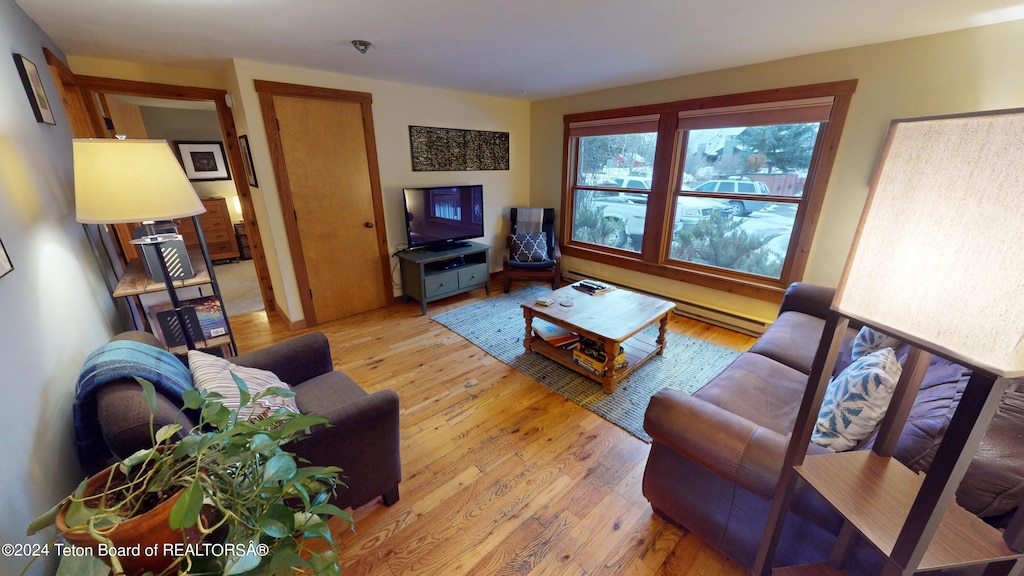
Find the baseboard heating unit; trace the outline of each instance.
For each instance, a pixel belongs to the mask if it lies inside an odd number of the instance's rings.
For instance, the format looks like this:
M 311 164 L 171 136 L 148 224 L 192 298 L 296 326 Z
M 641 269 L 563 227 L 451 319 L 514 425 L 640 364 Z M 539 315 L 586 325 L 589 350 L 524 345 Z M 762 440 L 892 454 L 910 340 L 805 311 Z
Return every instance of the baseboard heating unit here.
M 672 301 L 676 304 L 674 313 L 755 337 L 759 337 L 769 327 L 770 323 L 736 313 L 715 309 L 701 304 L 685 301 L 640 289 L 605 278 L 592 276 L 569 270 L 563 272 L 562 277 L 566 282 L 575 282 L 586 279 L 596 280 Z

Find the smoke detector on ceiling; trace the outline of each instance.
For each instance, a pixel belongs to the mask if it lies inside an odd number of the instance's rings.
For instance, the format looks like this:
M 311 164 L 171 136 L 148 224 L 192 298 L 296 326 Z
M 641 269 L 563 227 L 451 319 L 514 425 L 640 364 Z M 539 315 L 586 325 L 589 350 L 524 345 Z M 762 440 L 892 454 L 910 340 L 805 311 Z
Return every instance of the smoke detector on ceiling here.
M 350 41 L 357 51 L 358 51 L 362 54 L 366 54 L 368 50 L 372 45 L 369 41 L 363 40 L 354 40 Z

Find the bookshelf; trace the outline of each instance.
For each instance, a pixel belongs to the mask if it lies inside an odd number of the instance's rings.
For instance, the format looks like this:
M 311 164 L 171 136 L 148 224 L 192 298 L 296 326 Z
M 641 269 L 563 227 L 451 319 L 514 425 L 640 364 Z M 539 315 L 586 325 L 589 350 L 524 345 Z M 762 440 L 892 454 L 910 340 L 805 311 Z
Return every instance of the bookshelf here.
M 137 297 L 141 295 L 166 292 L 165 282 L 155 280 L 146 273 L 141 257 L 127 262 L 124 273 L 111 294 L 116 298 Z M 200 250 L 189 251 L 189 256 L 195 276 L 191 278 L 173 282 L 176 289 L 209 285 L 212 289 L 212 295 L 220 299 L 220 294 L 216 279 L 215 273 L 211 271 L 212 263 L 205 249 L 205 241 L 200 237 Z M 237 354 L 237 348 L 226 313 L 224 319 L 227 334 L 195 341 L 197 349 L 210 349 L 227 347 L 231 355 Z M 187 354 L 187 346 L 168 346 L 171 352 L 177 354 Z M 156 332 L 156 327 L 151 326 L 152 331 Z M 223 311 L 223 301 L 219 302 Z

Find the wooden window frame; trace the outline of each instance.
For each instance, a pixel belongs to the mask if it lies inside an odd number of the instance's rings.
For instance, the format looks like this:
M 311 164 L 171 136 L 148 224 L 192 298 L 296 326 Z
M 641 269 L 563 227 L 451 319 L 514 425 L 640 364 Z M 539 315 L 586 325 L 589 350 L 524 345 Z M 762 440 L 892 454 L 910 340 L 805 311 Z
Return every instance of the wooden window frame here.
M 769 301 L 780 301 L 789 284 L 802 279 L 851 100 L 857 85 L 857 79 L 835 82 L 743 93 L 568 115 L 564 116 L 563 167 L 563 187 L 561 219 L 562 254 L 569 256 Z M 748 107 L 761 110 L 754 114 L 771 114 L 772 103 L 783 109 L 787 103 L 832 97 L 831 112 L 822 126 L 793 228 L 793 235 L 780 278 L 775 279 L 669 259 L 666 234 L 670 234 L 675 195 L 674 187 L 681 169 L 678 150 L 681 143 L 678 129 L 681 117 L 692 117 Z M 601 127 L 611 127 L 638 118 L 657 119 L 658 138 L 652 175 L 643 245 L 639 253 L 572 240 L 573 199 L 578 171 L 575 140 L 581 133 L 581 127 L 592 135 L 601 133 Z

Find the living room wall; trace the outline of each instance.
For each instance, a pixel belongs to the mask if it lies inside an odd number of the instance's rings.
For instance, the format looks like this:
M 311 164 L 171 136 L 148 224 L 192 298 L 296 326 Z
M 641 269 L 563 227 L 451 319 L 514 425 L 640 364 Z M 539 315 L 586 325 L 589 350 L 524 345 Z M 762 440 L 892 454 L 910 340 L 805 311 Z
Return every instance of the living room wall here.
M 0 508 L 4 516 L 0 526 L 0 544 L 49 541 L 52 532 L 31 539 L 24 535 L 29 522 L 72 490 L 84 476 L 74 453 L 71 408 L 77 376 L 87 354 L 108 340 L 117 317 L 82 226 L 75 221 L 73 190 L 71 134 L 42 52 L 43 45 L 59 55 L 59 50 L 12 0 L 0 0 L 0 42 L 12 52 L 24 55 L 38 67 L 46 95 L 56 119 L 56 126 L 36 122 L 11 56 L 5 56 L 0 67 L 0 237 L 15 269 L 0 280 L 0 422 Z M 27 559 L 0 554 L 0 574 L 19 574 Z M 32 574 L 54 574 L 56 562 L 52 556 L 37 563 Z
M 484 192 L 486 238 L 477 241 L 501 248 L 508 230 L 507 217 L 509 207 L 529 205 L 530 143 L 530 108 L 528 102 L 375 80 L 339 74 L 240 60 L 235 60 L 233 70 L 233 87 L 229 89 L 235 97 L 235 121 L 239 134 L 249 134 L 254 164 L 260 183 L 259 193 L 266 217 L 260 226 L 270 228 L 281 275 L 274 287 L 292 321 L 303 318 L 276 186 L 273 179 L 269 149 L 253 81 L 257 79 L 370 93 L 373 99 L 373 117 L 388 242 L 391 253 L 406 242 L 404 204 L 402 192 L 403 187 L 457 184 L 483 184 Z M 412 172 L 408 129 L 410 125 L 510 132 L 510 171 Z M 500 252 L 491 251 L 491 268 L 495 271 L 501 268 Z
M 1024 106 L 1024 75 L 1019 74 L 1019 54 L 1024 53 L 1024 20 L 899 41 L 809 55 L 751 66 L 705 73 L 533 103 L 531 110 L 531 199 L 534 205 L 560 206 L 562 185 L 563 115 L 567 114 L 849 79 L 860 79 L 848 116 L 805 275 L 805 281 L 833 286 L 838 283 L 868 191 L 872 172 L 891 119 Z M 566 256 L 563 268 L 611 279 L 684 300 L 758 318 L 773 320 L 778 305 L 680 282 L 676 282 Z M 982 203 L 982 191 L 964 191 L 979 194 L 979 209 L 997 210 Z
M 251 189 L 277 302 L 288 321 L 297 322 L 304 319 L 260 109 L 253 83 L 256 79 L 372 93 L 374 123 L 388 243 L 391 252 L 406 242 L 402 187 L 478 183 L 484 185 L 486 237 L 479 241 L 503 248 L 509 207 L 529 205 L 530 143 L 530 106 L 528 102 L 370 79 L 340 74 L 240 60 L 220 71 L 151 66 L 138 63 L 72 56 L 67 59 L 76 74 L 152 82 L 226 89 L 234 99 L 233 114 L 238 134 L 248 135 L 259 187 Z M 430 126 L 510 132 L 510 171 L 412 172 L 408 131 L 408 125 Z M 500 254 L 492 251 L 492 270 L 500 270 Z

